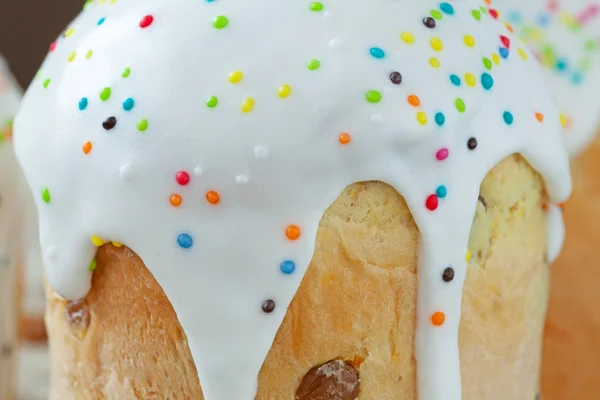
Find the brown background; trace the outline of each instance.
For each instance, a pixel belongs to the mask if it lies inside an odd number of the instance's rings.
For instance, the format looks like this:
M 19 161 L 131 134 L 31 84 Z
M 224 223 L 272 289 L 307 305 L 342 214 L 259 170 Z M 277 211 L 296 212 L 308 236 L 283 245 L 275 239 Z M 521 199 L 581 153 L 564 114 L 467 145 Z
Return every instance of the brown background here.
M 0 0 L 0 53 L 4 55 L 22 86 L 27 86 L 34 76 L 48 51 L 49 44 L 56 39 L 66 26 L 83 8 L 84 0 Z

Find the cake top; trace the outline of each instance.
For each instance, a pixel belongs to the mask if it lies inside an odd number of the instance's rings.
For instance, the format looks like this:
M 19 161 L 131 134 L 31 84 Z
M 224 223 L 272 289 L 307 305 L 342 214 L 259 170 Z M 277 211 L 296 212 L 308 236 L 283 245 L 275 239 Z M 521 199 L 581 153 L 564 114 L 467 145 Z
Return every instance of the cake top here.
M 565 131 L 567 148 L 573 156 L 584 150 L 600 127 L 600 3 L 589 0 L 530 0 L 526 1 L 516 0 L 494 0 L 493 4 L 503 10 L 502 17 L 512 25 L 516 33 L 533 51 L 547 72 L 552 91 L 558 105 Z
M 563 143 L 559 116 L 536 59 L 498 18 L 498 12 L 474 1 L 392 0 L 255 1 L 237 0 L 90 0 L 85 9 L 50 47 L 50 53 L 28 91 L 14 126 L 17 153 L 36 198 L 40 217 L 40 236 L 49 282 L 60 295 L 73 300 L 88 293 L 97 245 L 126 245 L 140 256 L 169 298 L 186 333 L 207 400 L 254 399 L 257 375 L 312 257 L 319 221 L 324 211 L 348 184 L 375 179 L 390 184 L 405 197 L 421 233 L 416 353 L 420 399 L 461 400 L 458 335 L 468 239 L 482 180 L 492 167 L 510 154 L 521 153 L 543 176 L 552 202 L 563 202 L 570 193 L 568 158 Z M 440 278 L 448 264 L 455 268 L 455 279 L 449 283 Z M 550 230 L 550 244 L 560 246 L 556 231 Z

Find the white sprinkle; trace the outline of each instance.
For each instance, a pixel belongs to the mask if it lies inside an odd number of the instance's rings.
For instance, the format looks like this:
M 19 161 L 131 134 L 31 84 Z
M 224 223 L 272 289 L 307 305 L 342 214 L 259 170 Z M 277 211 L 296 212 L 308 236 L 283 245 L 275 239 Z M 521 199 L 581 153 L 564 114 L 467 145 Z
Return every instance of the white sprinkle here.
M 124 165 L 120 167 L 120 172 L 121 178 L 127 180 L 133 177 L 133 170 L 131 166 L 128 164 L 124 164 Z
M 247 176 L 244 175 L 240 175 L 236 177 L 236 183 L 242 185 L 244 185 L 248 183 L 249 179 Z
M 332 47 L 342 47 L 343 45 L 343 44 L 342 40 L 338 39 L 339 38 L 334 38 L 329 42 L 329 46 Z
M 380 114 L 376 114 L 372 116 L 371 119 L 372 122 L 377 123 L 383 124 L 385 121 L 384 117 Z
M 194 174 L 197 176 L 199 176 L 203 174 L 203 170 L 200 166 L 196 166 L 194 169 Z
M 257 146 L 254 148 L 254 152 L 255 158 L 256 158 L 260 160 L 264 160 L 268 158 L 270 154 L 269 149 L 264 146 Z

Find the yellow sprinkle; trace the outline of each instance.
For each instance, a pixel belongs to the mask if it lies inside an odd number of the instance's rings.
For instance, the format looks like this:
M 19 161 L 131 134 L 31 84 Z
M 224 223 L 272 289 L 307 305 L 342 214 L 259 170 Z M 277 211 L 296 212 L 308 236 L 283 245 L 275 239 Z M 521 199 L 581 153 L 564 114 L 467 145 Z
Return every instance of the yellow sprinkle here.
M 72 52 L 69 57 L 68 60 L 70 62 L 71 62 L 75 59 L 76 55 L 76 52 Z
M 99 4 L 103 4 L 105 1 L 106 0 L 99 0 Z
M 102 239 L 96 236 L 92 236 L 92 242 L 95 246 L 99 247 L 105 244 L 105 241 Z
M 431 45 L 434 50 L 437 51 L 441 51 L 443 48 L 443 44 L 440 38 L 433 38 L 431 41 Z
M 465 261 L 470 261 L 472 257 L 472 255 L 470 251 L 467 251 L 465 259 L 467 260 Z
M 413 35 L 414 34 L 412 34 L 408 32 L 403 32 L 401 35 L 402 40 L 406 43 L 408 44 L 412 44 L 413 43 L 415 39 Z
M 247 113 L 253 110 L 255 104 L 255 100 L 252 98 L 246 98 L 243 102 L 241 108 L 243 112 Z
M 65 37 L 67 38 L 71 36 L 74 32 L 74 28 L 69 28 L 65 33 Z
M 111 4 L 115 4 L 117 0 L 111 0 L 110 3 Z
M 528 56 L 524 49 L 520 48 L 519 47 L 518 52 L 522 59 L 527 60 L 528 58 Z
M 464 38 L 464 42 L 468 47 L 472 47 L 475 45 L 475 41 L 474 37 L 470 35 L 466 35 Z
M 243 73 L 240 71 L 235 71 L 231 73 L 230 73 L 228 78 L 229 82 L 234 83 L 238 83 L 242 80 L 243 76 Z
M 291 94 L 292 90 L 290 86 L 288 85 L 283 85 L 279 88 L 278 92 L 278 96 L 281 98 L 286 98 Z
M 501 60 L 500 56 L 499 55 L 494 53 L 492 56 L 492 58 L 493 62 L 497 65 L 499 65 L 499 64 Z
M 123 246 L 123 244 L 118 242 L 114 242 L 113 240 L 112 244 L 116 247 L 119 248 Z
M 89 50 L 86 55 L 86 59 L 90 59 L 91 58 L 93 53 L 92 50 Z
M 563 127 L 566 126 L 567 122 L 567 118 L 565 114 L 560 114 L 560 120 L 561 124 Z
M 472 87 L 476 86 L 477 81 L 476 77 L 472 74 L 471 73 L 467 73 L 465 76 L 465 80 L 467 85 Z
M 426 125 L 428 120 L 426 113 L 422 111 L 417 113 L 417 118 L 418 122 L 422 125 Z
M 440 61 L 436 58 L 431 58 L 430 61 L 430 65 L 434 68 L 439 68 L 440 66 Z

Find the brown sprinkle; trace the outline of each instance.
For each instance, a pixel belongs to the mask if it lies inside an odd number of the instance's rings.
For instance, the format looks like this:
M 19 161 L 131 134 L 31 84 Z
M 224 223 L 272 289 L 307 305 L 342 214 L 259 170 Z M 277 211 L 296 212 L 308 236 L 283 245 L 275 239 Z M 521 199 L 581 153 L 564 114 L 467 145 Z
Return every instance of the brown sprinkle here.
M 275 303 L 274 301 L 269 299 L 262 303 L 262 310 L 266 313 L 271 313 L 274 311 L 275 307 Z

